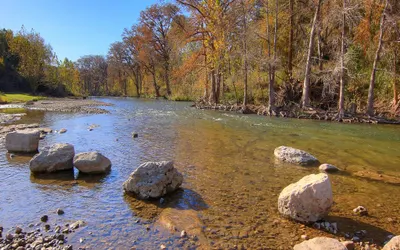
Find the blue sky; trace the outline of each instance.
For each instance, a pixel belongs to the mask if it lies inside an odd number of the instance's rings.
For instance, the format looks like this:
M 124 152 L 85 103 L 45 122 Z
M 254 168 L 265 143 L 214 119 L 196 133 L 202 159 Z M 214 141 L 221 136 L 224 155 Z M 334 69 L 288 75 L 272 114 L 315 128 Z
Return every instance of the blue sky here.
M 70 0 L 0 0 L 1 11 L 0 12 L 0 27 L 17 31 L 24 25 L 27 30 L 33 29 L 41 34 L 48 44 L 50 43 L 60 60 L 66 57 L 72 60 L 75 60 L 84 55 L 95 54 L 106 55 L 110 44 L 120 39 L 124 28 L 128 28 L 137 22 L 140 12 L 150 5 L 158 2 L 158 0 Z

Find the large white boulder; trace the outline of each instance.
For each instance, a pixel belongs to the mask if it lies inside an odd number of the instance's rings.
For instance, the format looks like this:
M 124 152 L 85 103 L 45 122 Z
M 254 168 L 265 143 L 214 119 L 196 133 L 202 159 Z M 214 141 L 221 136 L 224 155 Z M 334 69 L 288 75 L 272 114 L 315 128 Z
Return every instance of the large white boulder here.
M 94 174 L 99 173 L 103 173 L 108 172 L 111 168 L 111 161 L 100 153 L 96 152 L 84 152 L 86 153 L 82 153 L 75 155 L 73 163 L 74 165 L 80 172 Z
M 333 204 L 333 196 L 331 184 L 328 175 L 324 173 L 314 174 L 306 176 L 297 182 L 289 185 L 280 193 L 278 201 L 278 210 L 283 215 L 302 222 L 314 222 L 321 219 L 328 214 L 330 209 Z
M 332 238 L 322 237 L 319 237 L 308 240 L 294 246 L 294 250 L 347 250 L 347 248 L 342 243 L 337 240 Z
M 178 172 L 176 168 L 174 168 L 173 162 L 163 161 L 161 162 L 147 162 L 140 165 L 130 176 L 128 180 L 124 182 L 123 187 L 126 191 L 136 194 L 138 198 L 142 199 L 157 198 L 161 197 L 168 193 L 172 192 L 179 188 L 183 181 L 183 177 L 181 173 Z
M 30 162 L 30 170 L 33 172 L 54 172 L 64 170 L 73 169 L 73 160 L 75 153 L 73 145 L 65 143 L 59 143 L 53 145 L 49 147 L 44 148 L 41 152 L 33 157 Z
M 38 152 L 39 141 L 40 137 L 40 133 L 38 130 L 32 129 L 26 129 L 24 130 L 20 130 L 9 133 L 6 136 L 6 148 L 8 152 L 17 153 L 34 153 Z
M 397 237 L 393 237 L 387 244 L 386 243 L 383 249 L 381 250 L 400 250 L 400 236 L 395 236 Z
M 291 147 L 281 146 L 274 150 L 274 154 L 276 158 L 282 161 L 294 164 L 303 165 L 303 166 L 312 165 L 318 163 L 318 162 L 317 158 L 310 154 L 302 150 L 296 149 Z

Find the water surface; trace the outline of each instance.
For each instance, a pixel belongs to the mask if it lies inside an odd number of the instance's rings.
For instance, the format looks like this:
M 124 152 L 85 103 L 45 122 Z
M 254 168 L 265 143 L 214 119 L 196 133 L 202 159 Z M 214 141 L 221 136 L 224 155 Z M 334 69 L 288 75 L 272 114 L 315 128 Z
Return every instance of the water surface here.
M 51 223 L 63 225 L 81 219 L 89 224 L 68 237 L 68 243 L 78 247 L 102 249 L 112 248 L 117 249 L 158 249 L 161 243 L 171 248 L 180 246 L 179 237 L 159 232 L 154 226 L 154 221 L 165 207 L 196 210 L 204 226 L 204 232 L 212 248 L 290 249 L 292 245 L 301 241 L 300 236 L 306 232 L 310 237 L 329 234 L 281 218 L 277 212 L 277 197 L 284 187 L 310 173 L 318 173 L 318 169 L 293 166 L 276 162 L 273 156 L 273 149 L 284 144 L 305 150 L 313 154 L 323 163 L 331 163 L 343 170 L 340 174 L 330 175 L 334 191 L 335 203 L 329 221 L 339 223 L 339 236 L 365 228 L 369 233 L 367 237 L 380 244 L 388 234 L 400 234 L 400 186 L 354 176 L 356 172 L 366 170 L 399 177 L 400 155 L 400 135 L 398 126 L 340 124 L 306 120 L 286 119 L 197 110 L 189 107 L 189 103 L 117 98 L 99 98 L 100 101 L 113 103 L 115 106 L 105 107 L 111 114 L 94 115 L 35 111 L 31 112 L 18 123 L 39 123 L 57 130 L 65 127 L 69 131 L 64 134 L 50 134 L 40 144 L 40 148 L 58 142 L 72 143 L 77 153 L 98 150 L 112 160 L 112 171 L 107 175 L 94 177 L 72 172 L 49 175 L 31 176 L 29 169 L 29 157 L 8 158 L 3 143 L 0 147 L 0 224 L 7 229 L 20 225 L 39 222 L 42 215 L 49 214 Z M 183 189 L 170 197 L 161 205 L 157 202 L 145 203 L 123 194 L 122 184 L 133 170 L 144 161 L 173 160 L 185 177 Z M 359 205 L 366 206 L 370 212 L 370 217 L 357 217 L 352 215 L 352 209 Z M 54 213 L 57 208 L 63 208 L 66 214 L 60 217 Z M 93 124 L 100 126 L 89 132 L 88 127 Z M 132 139 L 131 132 L 137 132 L 140 137 Z M 79 238 L 86 238 L 83 243 L 79 244 Z

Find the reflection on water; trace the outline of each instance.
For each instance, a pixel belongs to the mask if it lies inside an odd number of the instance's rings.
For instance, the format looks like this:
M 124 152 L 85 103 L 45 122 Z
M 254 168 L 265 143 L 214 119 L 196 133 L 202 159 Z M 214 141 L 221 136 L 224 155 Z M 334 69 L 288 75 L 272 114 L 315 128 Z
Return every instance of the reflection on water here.
M 91 115 L 49 112 L 29 112 L 19 123 L 39 123 L 54 130 L 65 128 L 69 131 L 64 134 L 51 134 L 40 142 L 40 148 L 60 141 L 73 144 L 77 153 L 96 150 L 110 158 L 112 165 L 111 173 L 98 176 L 84 175 L 75 170 L 48 175 L 31 175 L 29 168 L 30 157 L 18 156 L 11 158 L 4 149 L 4 145 L 0 145 L 0 224 L 7 229 L 19 224 L 37 223 L 43 214 L 49 214 L 51 223 L 68 223 L 81 219 L 89 224 L 69 237 L 69 242 L 77 247 L 84 247 L 100 249 L 113 248 L 127 249 L 134 246 L 140 249 L 159 248 L 160 243 L 177 248 L 179 239 L 158 232 L 153 223 L 165 208 L 196 211 L 200 216 L 210 247 L 219 248 L 237 247 L 271 249 L 290 249 L 290 246 L 300 241 L 300 235 L 305 233 L 312 237 L 326 233 L 283 219 L 277 214 L 277 197 L 284 187 L 305 175 L 318 172 L 317 168 L 304 168 L 276 162 L 273 156 L 274 147 L 284 145 L 296 147 L 308 151 L 321 161 L 333 164 L 345 171 L 331 176 L 335 202 L 329 221 L 337 221 L 340 234 L 364 229 L 370 232 L 367 238 L 373 236 L 380 244 L 389 233 L 399 234 L 400 197 L 392 195 L 400 192 L 400 187 L 354 176 L 355 172 L 363 170 L 373 171 L 400 177 L 398 170 L 400 163 L 400 134 L 396 126 L 353 125 L 289 119 L 280 119 L 196 110 L 188 107 L 188 103 L 181 103 L 123 98 L 108 98 L 100 101 L 112 102 L 115 106 L 105 107 L 111 114 Z M 167 197 L 161 205 L 159 200 L 147 202 L 139 201 L 123 192 L 122 184 L 133 170 L 143 161 L 174 160 L 178 169 L 184 174 L 185 179 L 182 189 Z M 360 205 L 366 206 L 370 212 L 370 217 L 354 217 L 351 210 Z M 61 217 L 52 213 L 58 208 L 63 208 L 66 213 Z M 130 137 L 133 131 L 139 134 L 138 139 Z M 87 130 L 91 124 L 99 124 L 91 131 Z M 82 244 L 78 243 L 81 236 L 87 240 Z

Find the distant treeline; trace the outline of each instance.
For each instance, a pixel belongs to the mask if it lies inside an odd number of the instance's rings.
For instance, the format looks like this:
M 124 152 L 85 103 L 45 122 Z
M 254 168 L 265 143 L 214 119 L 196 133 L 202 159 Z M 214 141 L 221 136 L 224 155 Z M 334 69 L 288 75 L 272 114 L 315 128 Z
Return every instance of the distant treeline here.
M 271 113 L 277 106 L 298 105 L 305 107 L 312 106 L 325 109 L 337 108 L 340 115 L 354 102 L 362 110 L 372 115 L 377 107 L 382 111 L 395 111 L 399 108 L 398 94 L 400 59 L 400 1 L 392 0 L 233 0 L 177 0 L 176 3 L 162 3 L 153 5 L 141 12 L 139 20 L 130 28 L 125 29 L 120 40 L 111 44 L 107 56 L 95 55 L 83 56 L 74 63 L 67 59 L 59 61 L 49 45 L 35 31 L 27 32 L 23 29 L 15 34 L 7 30 L 0 31 L 0 81 L 6 74 L 23 78 L 33 92 L 48 89 L 62 89 L 76 95 L 110 95 L 155 97 L 164 96 L 171 99 L 196 99 L 211 104 L 221 103 L 262 104 L 268 106 Z

